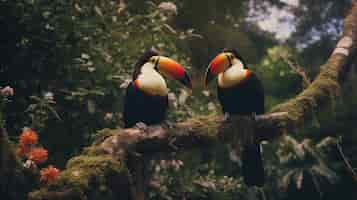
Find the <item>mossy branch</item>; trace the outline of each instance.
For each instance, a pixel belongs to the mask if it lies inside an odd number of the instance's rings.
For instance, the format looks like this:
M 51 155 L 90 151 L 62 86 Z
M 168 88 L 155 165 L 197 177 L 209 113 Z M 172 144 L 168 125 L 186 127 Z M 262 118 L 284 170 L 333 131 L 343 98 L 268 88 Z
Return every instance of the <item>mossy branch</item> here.
M 229 133 L 227 130 L 232 130 L 237 122 L 245 118 L 253 121 L 252 117 L 240 116 L 233 116 L 227 122 L 222 117 L 210 116 L 199 118 L 176 124 L 172 127 L 167 125 L 143 126 L 127 129 L 104 130 L 99 134 L 103 137 L 97 140 L 93 145 L 85 149 L 81 155 L 73 158 L 67 163 L 66 170 L 62 173 L 59 181 L 47 187 L 30 194 L 30 200 L 49 199 L 95 199 L 96 195 L 110 196 L 109 200 L 114 196 L 124 199 L 128 199 L 130 192 L 132 197 L 137 195 L 131 191 L 138 191 L 128 186 L 137 180 L 132 180 L 133 176 L 131 172 L 135 171 L 138 164 L 128 165 L 128 161 L 131 156 L 159 152 L 181 151 L 200 146 L 206 148 L 215 143 L 222 143 L 223 137 L 226 142 L 234 140 L 234 135 Z M 280 119 L 288 113 L 281 112 L 258 116 L 256 118 L 256 125 L 257 133 L 261 133 L 269 129 L 265 134 L 257 135 L 257 139 L 261 140 L 276 137 L 277 133 L 281 134 L 284 126 L 280 123 Z M 113 185 L 108 185 L 108 179 L 112 179 Z
M 97 142 L 85 150 L 83 154 L 70 160 L 59 181 L 30 194 L 30 199 L 34 200 L 47 199 L 99 199 L 129 199 L 130 175 L 126 161 L 130 152 L 141 153 L 150 153 L 166 151 L 175 151 L 201 145 L 205 148 L 215 142 L 229 141 L 234 135 L 228 134 L 226 130 L 239 130 L 234 120 L 241 120 L 241 117 L 234 117 L 226 123 L 221 116 L 210 116 L 190 120 L 176 124 L 172 127 L 161 125 L 155 126 L 113 130 L 108 131 L 110 136 Z M 305 90 L 295 97 L 273 108 L 268 115 L 259 116 L 254 126 L 256 139 L 260 140 L 277 138 L 287 130 L 296 128 L 302 125 L 311 114 L 323 106 L 332 102 L 339 94 L 340 86 L 339 77 L 346 70 L 348 61 L 355 53 L 357 38 L 357 0 L 354 0 L 351 10 L 345 19 L 343 35 L 329 59 L 321 68 L 320 74 L 316 78 Z
M 352 8 L 351 10 L 345 19 L 344 24 L 344 29 L 343 34 L 332 54 L 326 63 L 322 66 L 319 74 L 309 87 L 307 88 L 301 93 L 295 97 L 273 108 L 270 112 L 280 112 L 282 111 L 290 113 L 284 120 L 289 127 L 297 127 L 313 112 L 319 108 L 329 103 L 339 95 L 340 87 L 339 80 L 339 76 L 341 76 L 349 66 L 347 66 L 348 60 L 352 58 L 355 54 L 357 38 L 357 1 L 354 0 L 352 4 Z

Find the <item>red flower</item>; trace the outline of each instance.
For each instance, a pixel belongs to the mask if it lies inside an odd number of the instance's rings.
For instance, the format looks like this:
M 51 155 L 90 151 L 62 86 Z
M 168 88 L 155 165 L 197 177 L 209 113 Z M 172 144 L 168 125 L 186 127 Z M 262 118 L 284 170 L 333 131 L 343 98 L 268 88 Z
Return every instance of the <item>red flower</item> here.
M 33 161 L 37 164 L 40 164 L 44 162 L 48 159 L 48 151 L 45 149 L 41 147 L 39 148 L 35 148 L 31 149 L 31 150 L 28 155 L 28 159 L 32 160 Z
M 40 174 L 41 174 L 40 181 L 47 184 L 53 182 L 58 179 L 59 175 L 60 175 L 60 171 L 56 168 L 51 165 L 46 168 L 41 169 Z
M 30 129 L 25 129 L 20 136 L 20 145 L 33 145 L 37 144 L 38 140 L 38 136 L 35 131 L 34 131 Z
M 27 155 L 30 151 L 30 148 L 28 146 L 21 144 L 20 144 L 16 151 L 16 155 L 20 157 Z
M 7 97 L 15 95 L 14 94 L 14 89 L 9 86 L 4 87 L 6 88 L 1 89 L 0 93 L 4 96 Z

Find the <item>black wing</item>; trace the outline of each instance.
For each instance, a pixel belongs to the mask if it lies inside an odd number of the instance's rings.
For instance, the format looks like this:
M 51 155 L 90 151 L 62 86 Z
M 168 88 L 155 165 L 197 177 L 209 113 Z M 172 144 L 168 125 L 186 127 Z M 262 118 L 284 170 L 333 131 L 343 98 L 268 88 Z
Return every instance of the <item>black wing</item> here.
M 257 102 L 256 114 L 263 114 L 265 111 L 264 104 L 265 106 L 265 97 L 264 88 L 262 83 L 254 73 L 252 73 L 250 79 L 250 81 L 254 82 L 256 84 L 252 84 L 252 91 L 254 91 L 256 97 L 255 98 Z
M 237 85 L 230 88 L 221 88 L 217 85 L 217 93 L 219 101 L 222 107 L 223 111 L 231 114 L 235 114 L 248 115 L 253 113 L 260 114 L 264 114 L 264 90 L 261 81 L 257 78 L 255 74 L 251 74 L 251 76 L 245 81 Z
M 135 107 L 135 90 L 133 82 L 131 82 L 128 86 L 126 90 L 125 98 L 124 99 L 123 118 L 125 126 L 125 128 L 131 127 L 135 125 L 136 121 L 136 115 L 137 117 L 136 109 L 132 109 Z
M 134 84 L 131 82 L 126 91 L 126 95 L 124 100 L 124 104 L 123 115 L 125 126 L 126 128 L 134 126 L 137 122 L 142 122 L 148 125 L 160 123 L 165 120 L 168 107 L 168 96 L 155 96 L 149 95 L 135 88 Z

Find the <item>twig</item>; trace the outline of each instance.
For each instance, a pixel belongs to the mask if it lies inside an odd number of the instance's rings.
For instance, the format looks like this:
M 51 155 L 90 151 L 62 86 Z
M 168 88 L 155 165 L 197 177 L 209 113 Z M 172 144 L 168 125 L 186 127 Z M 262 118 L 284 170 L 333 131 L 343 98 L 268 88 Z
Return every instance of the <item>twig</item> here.
M 304 89 L 308 87 L 311 83 L 311 79 L 308 76 L 306 72 L 303 67 L 302 67 L 296 62 L 295 62 L 288 58 L 282 56 L 283 61 L 287 63 L 292 70 L 303 78 L 303 87 Z
M 339 140 L 337 143 L 337 148 L 345 164 L 351 173 L 354 177 L 357 177 L 357 173 L 356 172 L 352 166 L 343 152 L 342 147 L 340 143 L 342 139 L 341 136 Z
M 282 118 L 287 117 L 289 113 L 287 112 L 276 112 L 274 113 L 270 113 L 262 115 L 257 115 L 255 119 L 258 121 L 262 121 L 267 120 L 265 121 L 278 119 Z
M 258 188 L 258 190 L 259 190 L 261 194 L 262 200 L 267 200 L 267 197 L 266 196 L 263 188 Z

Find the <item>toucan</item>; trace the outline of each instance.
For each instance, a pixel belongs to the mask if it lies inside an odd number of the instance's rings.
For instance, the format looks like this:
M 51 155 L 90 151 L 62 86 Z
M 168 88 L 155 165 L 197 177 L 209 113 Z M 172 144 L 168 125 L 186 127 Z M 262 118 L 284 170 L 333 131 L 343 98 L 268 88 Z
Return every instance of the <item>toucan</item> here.
M 165 121 L 168 107 L 168 90 L 166 82 L 164 78 L 165 77 L 177 80 L 186 86 L 190 88 L 192 87 L 190 78 L 184 67 L 172 59 L 159 55 L 156 51 L 148 50 L 139 59 L 135 65 L 132 80 L 126 90 L 126 94 L 124 100 L 123 117 L 125 129 L 126 128 L 132 127 L 138 123 L 141 122 L 147 125 L 156 124 Z
M 265 113 L 264 112 L 264 91 L 262 83 L 257 77 L 247 66 L 245 62 L 235 49 L 224 49 L 221 53 L 216 56 L 210 63 L 207 69 L 205 77 L 205 87 L 218 75 L 217 95 L 223 111 L 227 116 L 234 115 L 253 116 Z M 249 186 L 256 186 L 260 187 L 264 185 L 265 179 L 260 143 L 254 139 L 249 142 L 244 142 L 241 153 L 242 173 L 245 184 Z

